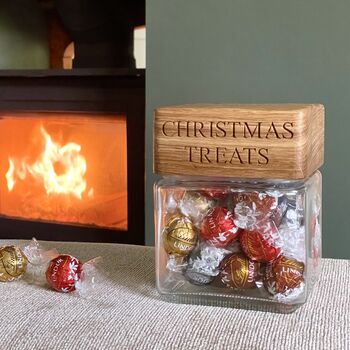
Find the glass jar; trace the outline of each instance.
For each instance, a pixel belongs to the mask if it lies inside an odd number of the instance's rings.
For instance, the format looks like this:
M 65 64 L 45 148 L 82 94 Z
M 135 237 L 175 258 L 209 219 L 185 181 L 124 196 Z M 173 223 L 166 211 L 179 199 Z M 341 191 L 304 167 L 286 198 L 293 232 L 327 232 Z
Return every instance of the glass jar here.
M 275 159 L 272 155 L 262 173 L 259 162 L 253 172 L 249 169 L 247 178 L 219 175 L 222 164 L 206 163 L 196 163 L 196 175 L 190 172 L 188 165 L 194 157 L 181 159 L 181 149 L 189 146 L 179 146 L 180 141 L 185 142 L 190 138 L 197 149 L 195 132 L 182 138 L 163 143 L 164 134 L 171 135 L 170 128 L 164 132 L 164 124 L 175 125 L 169 119 L 174 113 L 167 113 L 165 118 L 162 109 L 156 113 L 155 144 L 155 168 L 167 173 L 154 185 L 156 250 L 156 282 L 159 293 L 168 301 L 222 306 L 288 313 L 305 303 L 319 273 L 321 250 L 321 212 L 322 180 L 321 173 L 315 169 L 307 176 L 290 176 L 286 179 L 276 180 L 268 178 L 268 173 L 285 172 L 284 167 L 274 168 Z M 206 112 L 201 110 L 202 120 L 200 125 L 209 120 L 209 127 L 214 121 L 206 107 Z M 242 123 L 237 116 L 237 107 L 230 106 L 230 118 L 237 123 Z M 275 123 L 275 127 L 284 125 L 286 116 L 293 114 L 282 113 Z M 308 121 L 310 117 L 304 114 L 303 118 L 291 123 L 294 127 L 300 122 Z M 240 173 L 245 167 L 241 164 L 231 171 L 233 175 Z M 297 161 L 304 152 L 309 152 L 313 147 L 306 147 L 298 151 Z M 266 113 L 267 109 L 247 106 L 244 111 L 258 110 Z M 290 152 L 300 145 L 301 132 L 295 145 L 290 144 Z M 281 107 L 271 106 L 274 115 L 281 111 Z M 253 147 L 264 147 L 271 153 L 262 140 L 257 141 L 263 143 Z M 171 150 L 168 157 L 164 157 L 164 148 Z M 290 167 L 293 160 L 287 159 L 286 169 Z M 286 143 L 276 145 L 285 151 Z M 220 140 L 215 140 L 215 147 L 220 146 Z M 168 163 L 158 167 L 159 161 Z M 305 168 L 310 171 L 312 167 L 308 164 Z M 187 107 L 193 112 L 194 107 Z M 257 174 L 256 179 L 250 174 Z M 168 168 L 172 171 L 163 171 Z
M 321 251 L 321 173 L 318 171 L 305 181 L 287 181 L 204 178 L 195 178 L 171 176 L 165 177 L 158 181 L 155 186 L 156 244 L 157 287 L 159 292 L 171 301 L 240 307 L 285 312 L 290 312 L 305 302 L 318 274 Z

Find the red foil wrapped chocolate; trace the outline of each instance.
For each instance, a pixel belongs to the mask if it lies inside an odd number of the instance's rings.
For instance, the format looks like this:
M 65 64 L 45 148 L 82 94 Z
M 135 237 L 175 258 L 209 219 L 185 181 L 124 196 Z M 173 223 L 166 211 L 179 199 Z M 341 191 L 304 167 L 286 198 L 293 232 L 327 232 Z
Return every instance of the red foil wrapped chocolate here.
M 76 258 L 72 256 L 68 255 L 60 255 L 51 261 L 48 268 L 46 272 L 46 278 L 51 287 L 57 291 L 66 293 L 75 291 L 76 287 L 76 283 L 80 280 L 82 268 L 82 263 Z
M 282 252 L 281 248 L 278 241 L 279 239 L 277 230 L 271 226 L 270 229 L 264 232 L 256 230 L 252 231 L 245 230 L 241 233 L 240 240 L 241 246 L 245 254 L 252 260 L 260 262 L 269 262 L 274 260 L 280 256 Z
M 267 194 L 263 192 L 235 192 L 232 197 L 233 205 L 235 212 L 238 216 L 242 215 L 251 217 L 252 221 L 258 221 L 263 220 L 271 216 L 276 209 L 278 204 L 278 198 Z
M 304 268 L 304 264 L 300 262 L 295 259 L 283 256 L 280 256 L 277 260 L 267 265 L 264 277 L 264 285 L 268 292 L 273 295 L 281 293 L 282 294 L 288 293 L 293 290 L 299 287 L 304 280 L 303 276 Z
M 234 220 L 234 216 L 227 208 L 223 207 L 216 207 L 209 210 L 202 223 L 201 236 L 208 243 L 216 247 L 224 247 L 233 241 L 237 237 L 239 232 L 239 228 L 235 225 Z

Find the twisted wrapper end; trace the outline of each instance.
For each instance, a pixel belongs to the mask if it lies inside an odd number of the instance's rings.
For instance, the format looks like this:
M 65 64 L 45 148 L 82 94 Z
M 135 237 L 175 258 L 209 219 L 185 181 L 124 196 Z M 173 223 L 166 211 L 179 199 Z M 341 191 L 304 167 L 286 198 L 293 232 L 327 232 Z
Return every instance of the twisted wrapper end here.
M 29 283 L 38 284 L 42 285 L 46 283 L 46 278 L 45 274 L 50 261 L 60 255 L 56 249 L 47 250 L 43 248 L 37 240 L 34 237 L 29 244 L 25 245 L 22 249 L 28 261 L 28 265 L 26 273 L 25 278 Z
M 100 275 L 99 270 L 99 266 L 103 260 L 102 257 L 97 257 L 90 260 L 83 264 L 81 274 L 79 279 L 75 283 L 76 294 L 81 297 L 86 298 L 92 295 L 98 282 L 99 277 Z

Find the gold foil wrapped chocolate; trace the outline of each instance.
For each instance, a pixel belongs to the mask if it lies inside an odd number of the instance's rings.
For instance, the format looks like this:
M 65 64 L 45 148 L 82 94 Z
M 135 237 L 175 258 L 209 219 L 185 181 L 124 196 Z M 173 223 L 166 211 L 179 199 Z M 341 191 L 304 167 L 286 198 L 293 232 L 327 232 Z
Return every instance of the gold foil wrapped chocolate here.
M 247 258 L 243 254 L 239 253 L 235 253 L 228 256 L 222 261 L 220 277 L 222 283 L 228 287 L 236 289 L 248 289 L 256 287 L 256 280 L 259 272 L 260 264 Z
M 187 217 L 179 215 L 175 215 L 169 219 L 163 231 L 163 237 L 164 247 L 167 253 L 170 254 L 187 255 L 195 248 L 197 241 L 197 232 L 191 220 Z
M 6 246 L 0 248 L 0 282 L 7 282 L 15 280 L 21 277 L 26 271 L 28 261 L 21 249 L 15 246 Z

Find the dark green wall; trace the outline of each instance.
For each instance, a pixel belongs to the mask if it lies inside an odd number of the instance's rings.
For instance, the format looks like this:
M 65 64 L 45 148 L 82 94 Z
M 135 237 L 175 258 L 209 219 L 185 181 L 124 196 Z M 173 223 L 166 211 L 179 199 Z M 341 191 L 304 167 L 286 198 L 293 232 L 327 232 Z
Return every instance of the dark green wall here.
M 36 0 L 0 0 L 0 69 L 44 69 L 49 67 L 49 54 L 47 42 L 48 40 L 46 30 L 46 25 L 45 20 Z
M 322 171 L 324 176 L 323 213 L 323 252 L 325 257 L 350 258 L 350 179 L 350 154 L 348 136 L 350 128 L 349 110 L 350 106 L 350 2 L 346 0 L 329 1 L 323 0 L 294 1 L 278 0 L 147 0 L 147 198 L 147 243 L 153 243 L 152 171 L 152 111 L 156 106 L 172 104 L 206 102 L 220 103 L 237 102 L 247 103 L 282 102 L 322 102 L 326 108 L 326 163 Z

